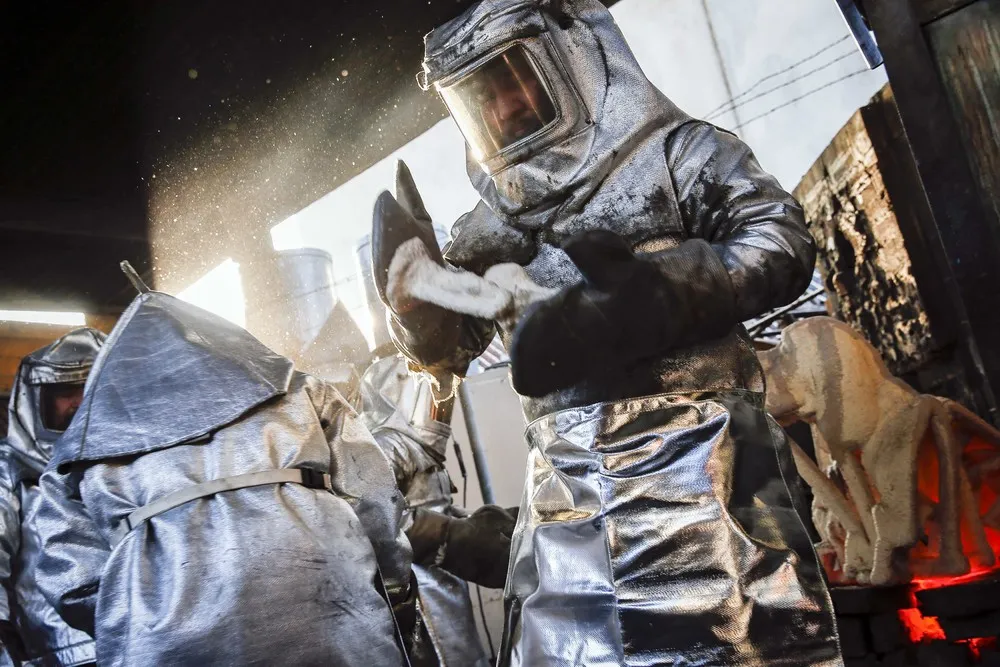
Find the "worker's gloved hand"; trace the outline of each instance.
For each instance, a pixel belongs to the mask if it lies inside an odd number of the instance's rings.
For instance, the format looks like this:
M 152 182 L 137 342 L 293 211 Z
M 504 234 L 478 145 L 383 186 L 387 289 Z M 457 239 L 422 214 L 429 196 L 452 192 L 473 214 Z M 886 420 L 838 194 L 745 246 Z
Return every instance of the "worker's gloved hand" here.
M 516 519 L 500 506 L 484 505 L 466 519 L 456 519 L 450 525 L 446 549 L 441 564 L 442 568 L 463 579 L 488 588 L 503 588 L 506 582 L 511 546 L 511 541 Z
M 414 563 L 425 565 L 436 565 L 464 580 L 489 588 L 502 588 L 505 584 L 510 554 L 511 540 L 516 518 L 502 508 L 494 505 L 486 505 L 464 518 L 449 517 L 429 510 L 415 509 L 413 523 L 407 534 L 413 548 Z
M 417 363 L 429 366 L 445 356 L 455 345 L 459 335 L 461 320 L 459 315 L 433 304 L 417 301 L 392 304 L 387 294 L 391 287 L 390 266 L 398 248 L 409 240 L 417 238 L 422 242 L 431 258 L 443 267 L 445 263 L 435 236 L 431 219 L 424 206 L 411 175 L 405 163 L 397 162 L 396 197 L 384 190 L 375 202 L 371 245 L 373 278 L 380 299 L 391 313 L 390 328 L 400 347 Z
M 521 395 L 539 397 L 589 380 L 600 381 L 602 373 L 693 342 L 721 337 L 735 326 L 735 304 L 732 286 L 724 266 L 709 244 L 702 240 L 691 240 L 655 256 L 636 256 L 622 237 L 607 230 L 591 230 L 572 237 L 562 246 L 584 277 L 584 281 L 528 308 L 515 329 L 510 347 L 513 386 Z

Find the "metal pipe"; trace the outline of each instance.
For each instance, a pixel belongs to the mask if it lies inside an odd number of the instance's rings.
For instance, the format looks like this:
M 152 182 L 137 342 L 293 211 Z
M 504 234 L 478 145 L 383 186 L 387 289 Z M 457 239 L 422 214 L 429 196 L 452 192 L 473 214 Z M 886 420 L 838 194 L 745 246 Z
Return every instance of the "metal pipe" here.
M 749 331 L 750 336 L 754 337 L 770 324 L 796 308 L 816 298 L 824 293 L 824 288 L 818 288 L 808 292 L 790 304 L 777 310 L 776 310 L 751 324 Z
M 495 504 L 495 497 L 487 464 L 481 436 L 478 429 L 468 384 L 463 382 L 459 388 L 459 396 L 463 410 L 463 414 L 468 434 L 469 445 L 472 452 L 484 504 Z

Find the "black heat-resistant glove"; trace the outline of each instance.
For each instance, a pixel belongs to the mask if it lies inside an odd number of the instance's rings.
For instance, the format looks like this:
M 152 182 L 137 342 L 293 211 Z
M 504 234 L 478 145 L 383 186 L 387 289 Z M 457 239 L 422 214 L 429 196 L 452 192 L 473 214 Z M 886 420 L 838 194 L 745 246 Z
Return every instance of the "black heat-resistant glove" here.
M 736 324 L 735 298 L 727 270 L 710 245 L 702 239 L 689 240 L 674 249 L 637 257 L 622 238 L 611 231 L 591 230 L 572 237 L 562 246 L 584 277 L 584 281 L 529 307 L 516 327 L 510 349 L 513 385 L 520 395 L 540 397 L 587 380 L 599 381 L 603 372 L 697 342 L 715 339 L 728 333 Z
M 455 518 L 425 509 L 414 509 L 414 521 L 407 534 L 413 549 L 414 563 L 425 565 L 436 565 L 462 579 L 489 588 L 503 588 L 506 580 L 515 517 L 499 506 L 485 505 L 465 518 Z
M 390 312 L 390 328 L 399 347 L 414 360 L 427 367 L 433 367 L 435 363 L 446 358 L 456 346 L 460 335 L 461 316 L 434 304 L 416 303 L 408 305 L 405 312 L 399 312 L 391 307 L 386 294 L 389 278 L 389 268 L 397 249 L 409 239 L 419 238 L 434 261 L 443 267 L 445 263 L 435 236 L 431 219 L 425 208 L 408 169 L 400 160 L 397 164 L 396 189 L 398 200 L 387 191 L 383 191 L 376 200 L 373 215 L 373 225 L 371 241 L 373 279 L 380 299 Z

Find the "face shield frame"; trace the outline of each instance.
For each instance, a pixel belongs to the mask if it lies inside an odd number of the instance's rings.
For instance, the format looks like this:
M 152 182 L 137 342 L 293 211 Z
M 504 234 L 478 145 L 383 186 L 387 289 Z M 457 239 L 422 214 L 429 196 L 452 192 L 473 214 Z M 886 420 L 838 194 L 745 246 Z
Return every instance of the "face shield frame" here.
M 507 41 L 475 57 L 452 73 L 431 84 L 458 126 L 466 142 L 483 171 L 492 176 L 520 162 L 559 141 L 577 134 L 592 125 L 592 120 L 575 83 L 562 62 L 548 33 Z M 468 128 L 463 126 L 443 91 L 462 84 L 504 53 L 520 48 L 528 64 L 551 103 L 555 113 L 552 120 L 537 130 L 491 153 L 482 154 Z

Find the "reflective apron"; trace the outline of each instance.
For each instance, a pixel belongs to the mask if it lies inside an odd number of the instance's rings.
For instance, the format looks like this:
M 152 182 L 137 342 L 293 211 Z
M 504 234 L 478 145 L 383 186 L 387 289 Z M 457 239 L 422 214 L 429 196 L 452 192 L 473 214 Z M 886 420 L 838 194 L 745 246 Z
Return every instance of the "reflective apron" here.
M 506 623 L 499 665 L 590 667 L 628 665 L 742 666 L 842 665 L 832 606 L 805 528 L 795 510 L 787 482 L 796 474 L 783 431 L 764 412 L 762 394 L 735 391 L 694 395 L 662 395 L 563 410 L 538 419 L 528 426 L 529 462 L 505 595 Z

